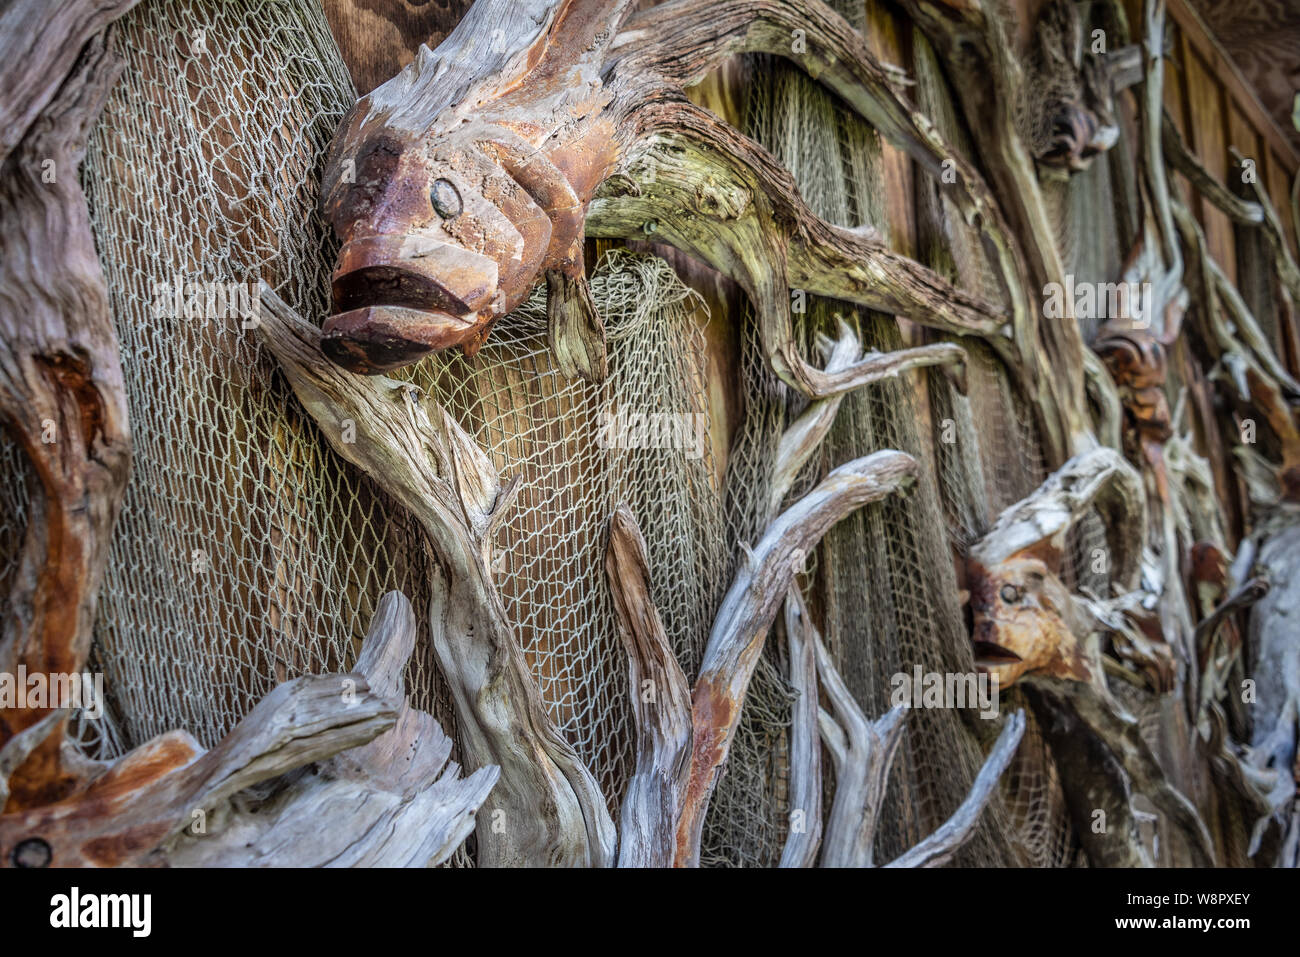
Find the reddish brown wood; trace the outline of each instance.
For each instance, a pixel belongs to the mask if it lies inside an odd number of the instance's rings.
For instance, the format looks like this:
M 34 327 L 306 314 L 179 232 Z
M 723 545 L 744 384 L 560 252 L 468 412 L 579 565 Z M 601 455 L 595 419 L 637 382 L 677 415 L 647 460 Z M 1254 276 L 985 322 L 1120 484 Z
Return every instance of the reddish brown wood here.
M 0 415 L 31 461 L 28 523 L 5 618 L 0 627 L 0 670 L 13 674 L 22 666 L 30 673 L 79 674 L 88 655 L 99 584 L 130 466 L 130 437 L 117 345 L 78 172 L 88 133 L 121 66 L 101 32 L 82 48 L 77 38 L 131 6 L 125 2 L 110 8 L 88 3 L 60 5 L 58 16 L 68 32 L 41 50 L 45 57 L 5 62 L 6 77 L 32 69 L 47 83 L 61 64 L 69 69 L 0 169 L 0 284 L 5 290 L 0 309 Z M 64 797 L 79 784 L 79 772 L 66 766 L 61 751 L 64 724 L 62 720 L 9 778 L 9 809 L 27 808 Z M 50 712 L 48 708 L 0 710 L 0 747 Z M 31 5 L 19 5 L 6 10 L 6 18 Z M 0 97 L 12 109 L 14 98 Z M 12 93 L 22 96 L 22 83 Z

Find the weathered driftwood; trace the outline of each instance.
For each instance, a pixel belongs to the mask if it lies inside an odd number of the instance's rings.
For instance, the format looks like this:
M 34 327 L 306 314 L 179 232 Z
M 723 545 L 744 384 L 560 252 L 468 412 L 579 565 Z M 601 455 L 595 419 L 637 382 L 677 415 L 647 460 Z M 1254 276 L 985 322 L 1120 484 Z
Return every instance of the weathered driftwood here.
M 668 700 L 637 701 L 639 761 L 623 804 L 623 832 L 619 864 L 635 866 L 669 860 L 684 865 L 698 864 L 698 834 L 711 790 L 736 727 L 747 686 L 773 617 L 780 583 L 792 581 L 803 560 L 798 556 L 854 505 L 870 501 L 909 481 L 914 462 L 902 453 L 884 452 L 844 467 L 873 475 L 855 497 L 844 498 L 864 477 L 856 474 L 835 491 L 825 483 L 778 519 L 780 507 L 799 473 L 830 429 L 844 393 L 839 391 L 813 401 L 780 438 L 765 521 L 770 527 L 719 611 L 693 698 L 685 693 L 685 677 L 670 652 L 650 596 L 643 542 L 631 511 L 621 507 L 612 517 L 606 563 L 617 614 L 631 660 L 633 700 L 646 689 L 666 688 Z M 793 734 L 791 781 L 798 821 L 793 818 L 782 866 L 810 866 L 815 859 L 821 827 L 816 668 L 811 645 L 798 632 L 788 636 L 793 655 L 792 676 L 802 693 Z M 966 356 L 961 348 L 948 343 L 878 355 L 878 366 L 893 376 L 914 365 L 962 364 Z M 837 340 L 820 339 L 828 376 L 862 366 L 857 336 L 841 321 Z M 726 714 L 718 706 L 723 687 L 735 704 Z M 801 629 L 809 626 L 787 606 L 787 623 Z M 668 820 L 677 830 L 667 842 L 661 835 Z M 780 552 L 803 540 L 787 561 Z M 859 385 L 877 380 L 874 374 L 860 377 Z
M 1027 142 L 1019 124 L 1020 104 L 1042 100 L 1033 84 L 1042 85 L 1042 77 L 1032 75 L 1020 61 L 1015 44 L 1008 42 L 1005 18 L 986 4 L 933 5 L 922 0 L 903 0 L 902 7 L 931 42 L 943 65 L 1008 222 L 1018 240 L 1027 275 L 1035 288 L 1064 281 L 1065 269 L 1038 177 L 1032 144 Z M 1078 325 L 1072 321 L 1030 322 L 1016 330 L 1019 349 L 1040 348 L 1039 367 L 1049 370 L 1047 383 L 1039 379 L 1031 392 L 1040 403 L 1048 391 L 1056 394 L 1050 405 L 1056 414 L 1043 419 L 1056 460 L 1087 449 L 1094 441 L 1085 399 L 1085 371 L 1092 391 L 1106 393 L 1113 388 L 1102 370 L 1090 365 Z M 1061 69 L 1074 70 L 1074 57 L 1058 62 Z M 1148 62 L 1145 95 L 1150 95 L 1151 66 Z M 1155 45 L 1157 70 L 1161 45 Z M 1073 316 L 1073 305 L 1068 305 L 1067 319 Z
M 1130 542 L 1143 539 L 1146 526 L 1144 498 L 1136 472 L 1114 451 L 1100 448 L 1068 462 L 1033 494 L 1005 511 L 985 538 L 971 548 L 972 595 L 978 667 L 999 675 L 1001 687 L 1022 680 L 1052 750 L 1075 825 L 1090 861 L 1099 866 L 1151 866 L 1152 857 L 1141 841 L 1132 795 L 1141 792 L 1185 832 L 1194 861 L 1205 866 L 1215 859 L 1211 840 L 1195 808 L 1172 784 L 1138 732 L 1137 721 L 1120 707 L 1107 689 L 1099 638 L 1102 632 L 1128 633 L 1140 653 L 1144 648 L 1140 631 L 1128 628 L 1122 617 L 1140 610 L 1140 604 L 1126 600 L 1137 585 L 1139 550 L 1121 540 L 1112 547 L 1112 578 L 1124 594 L 1104 601 L 1072 595 L 1058 579 L 1065 530 L 1091 507 L 1109 511 L 1107 526 Z
M 262 286 L 260 334 L 279 361 L 296 394 L 335 451 L 370 475 L 420 522 L 437 553 L 429 571 L 434 594 L 430 615 L 433 646 L 456 703 L 463 753 L 468 767 L 500 766 L 500 779 L 486 801 L 478 830 L 478 862 L 484 866 L 517 865 L 606 866 L 614 862 L 615 831 L 597 782 L 548 716 L 492 577 L 493 533 L 511 505 L 516 486 L 500 482 L 487 457 L 446 411 L 409 383 L 352 375 L 324 359 L 321 331 L 296 315 L 269 287 Z
M 101 27 L 133 4 L 63 2 L 40 14 L 26 2 L 7 5 L 0 18 L 0 48 L 5 54 L 0 111 L 4 160 L 0 173 L 0 279 L 0 417 L 27 457 L 28 522 L 0 632 L 0 673 L 80 674 L 89 651 L 98 589 L 130 467 L 130 437 L 116 339 L 78 175 L 86 138 L 121 67 Z M 9 775 L 7 808 L 14 812 L 66 797 L 83 783 L 81 771 L 64 759 L 62 718 Z M 51 713 L 43 708 L 6 708 L 0 712 L 0 746 Z
M 1022 709 L 1006 719 L 998 738 L 972 784 L 971 790 L 956 811 L 934 832 L 894 860 L 883 866 L 893 868 L 924 868 L 945 866 L 971 836 L 982 812 L 1015 752 L 1024 733 L 1026 718 Z
M 817 674 L 832 709 L 820 711 L 819 728 L 835 769 L 835 793 L 822 835 L 821 867 L 873 867 L 874 863 L 874 842 L 893 760 L 902 736 L 907 707 L 899 705 L 874 722 L 866 718 L 834 666 L 815 629 L 807 629 L 806 636 L 814 648 Z M 965 801 L 940 828 L 885 867 L 941 867 L 968 840 L 1001 775 L 1009 763 L 1024 733 L 1025 715 L 1020 710 L 1007 721 Z M 787 615 L 793 604 L 796 617 L 806 619 L 807 613 L 797 589 L 792 589 L 787 602 Z
M 14 2 L 0 14 L 0 38 L 8 80 L 0 105 L 4 126 L 0 202 L 7 227 L 0 236 L 0 342 L 0 411 L 31 461 L 28 526 L 0 640 L 0 671 L 78 675 L 86 662 L 100 579 L 130 466 L 130 440 L 115 336 L 78 174 L 86 138 L 121 67 L 102 28 L 134 4 L 61 2 L 53 6 Z M 307 677 L 278 687 L 220 745 L 205 754 L 189 735 L 176 731 L 156 738 L 111 764 L 86 760 L 63 742 L 68 708 L 6 709 L 0 717 L 0 862 L 21 866 L 118 865 L 156 861 L 161 843 L 247 786 L 367 741 L 393 724 L 392 710 L 356 676 Z M 336 819 L 335 841 L 366 840 Z M 463 829 L 463 813 L 458 807 L 454 829 Z
M 1278 863 L 1295 866 L 1295 820 L 1286 816 L 1296 790 L 1297 745 L 1300 740 L 1300 643 L 1296 639 L 1295 621 L 1300 620 L 1300 502 L 1279 503 L 1263 515 L 1254 535 L 1256 572 L 1266 576 L 1271 588 L 1251 609 L 1248 634 L 1257 658 L 1254 677 L 1257 687 L 1254 730 L 1246 765 L 1255 771 L 1272 774 L 1266 796 L 1267 812 L 1260 817 L 1252 838 L 1252 854 L 1258 847 L 1268 826 L 1278 827 Z
M 1215 853 L 1209 833 L 1194 805 L 1175 788 L 1141 736 L 1136 719 L 1121 708 L 1105 689 L 1086 682 L 1031 676 L 1025 680 L 1026 691 L 1052 752 L 1075 827 L 1091 863 L 1096 866 L 1152 867 L 1153 859 L 1141 840 L 1137 822 L 1139 813 L 1131 802 L 1134 794 L 1142 794 L 1179 829 L 1197 866 L 1215 866 Z
M 407 70 L 361 99 L 344 123 L 333 145 L 323 181 L 323 205 L 343 243 L 334 277 L 335 314 L 326 323 L 323 347 L 333 359 L 357 371 L 374 373 L 404 365 L 436 349 L 463 344 L 471 354 L 481 345 L 495 321 L 521 303 L 541 274 L 548 272 L 553 293 L 551 328 L 565 367 L 599 375 L 602 336 L 583 274 L 583 212 L 593 189 L 608 173 L 616 151 L 611 121 L 600 114 L 607 97 L 597 75 L 600 58 L 629 6 L 629 0 L 553 0 L 518 11 L 512 3 L 478 2 L 436 52 L 423 47 Z
M 394 708 L 370 691 L 361 674 L 302 677 L 280 685 L 262 700 L 244 720 L 211 751 L 204 752 L 187 732 L 169 732 L 137 748 L 106 768 L 82 791 L 65 800 L 0 816 L 0 855 L 5 863 L 22 863 L 21 849 L 39 846 L 46 862 L 55 866 L 119 866 L 143 863 L 162 843 L 245 788 L 364 743 L 394 726 Z
M 50 711 L 37 721 L 11 737 L 0 747 L 0 809 L 4 808 L 8 800 L 10 792 L 10 780 L 16 770 L 24 764 L 33 751 L 50 737 L 56 726 L 61 725 L 70 715 L 70 708 L 58 708 Z
M 631 511 L 621 507 L 612 517 L 606 565 L 621 631 L 628 649 L 637 722 L 637 766 L 623 802 L 620 866 L 698 866 L 703 822 L 718 775 L 727 758 L 753 672 L 775 614 L 810 550 L 834 524 L 854 509 L 911 485 L 917 464 L 902 452 L 882 451 L 839 467 L 812 491 L 775 520 L 749 555 L 719 608 L 694 688 L 688 698 L 686 679 L 672 655 L 650 595 L 644 544 Z M 813 821 L 814 835 L 790 853 L 805 862 L 816 852 L 820 813 L 810 802 L 820 786 L 811 784 L 809 764 L 815 765 L 815 739 L 800 744 L 801 806 Z M 804 708 L 816 708 L 816 683 L 806 674 Z
M 916 463 L 909 455 L 894 451 L 881 451 L 841 466 L 830 472 L 820 484 L 777 518 L 750 552 L 722 602 L 707 644 L 692 694 L 693 750 L 691 773 L 677 837 L 677 865 L 697 866 L 704 819 L 718 774 L 726 760 L 764 638 L 780 604 L 810 551 L 829 529 L 852 510 L 908 487 L 914 479 Z
M 82 761 L 88 784 L 64 800 L 0 815 L 0 864 L 7 866 L 426 866 L 449 857 L 473 826 L 475 812 L 496 780 L 496 768 L 485 768 L 462 780 L 457 766 L 445 764 L 452 745 L 430 715 L 412 710 L 404 700 L 401 676 L 415 642 L 415 622 L 406 598 L 394 592 L 381 601 L 354 674 L 307 676 L 279 685 L 212 750 L 205 752 L 187 732 L 173 731 L 155 738 L 112 763 Z M 67 712 L 56 710 L 0 748 L 0 793 L 23 756 L 51 733 Z
M 6 159 L 42 115 L 55 116 L 67 109 L 71 101 L 52 112 L 47 109 L 55 99 L 89 41 L 139 1 L 132 0 L 15 0 L 0 10 L 0 64 L 4 65 L 5 92 L 0 98 L 0 162 Z M 77 123 L 90 122 L 92 114 L 75 119 Z M 77 180 L 74 167 L 67 170 L 72 181 Z M 69 159 L 46 154 L 41 158 Z M 58 253 L 60 247 L 50 247 L 49 252 Z
M 359 372 L 381 372 L 458 343 L 476 351 L 497 318 L 517 305 L 543 271 L 552 293 L 551 339 L 562 369 L 597 378 L 603 372 L 600 324 L 582 287 L 581 235 L 641 237 L 650 231 L 739 281 L 755 303 L 769 354 L 778 375 L 810 396 L 826 396 L 876 375 L 873 360 L 831 382 L 799 356 L 790 327 L 788 286 L 898 313 L 944 331 L 985 336 L 1007 359 L 1044 410 L 1054 448 L 1085 432 L 1081 389 L 1064 411 L 1057 410 L 1059 386 L 1039 349 L 1020 251 L 993 197 L 975 169 L 904 101 L 898 76 L 874 60 L 858 33 L 819 0 L 760 2 L 677 0 L 637 14 L 615 35 L 629 5 L 623 0 L 554 0 L 523 26 L 502 28 L 481 70 L 464 64 L 460 49 L 471 42 L 460 30 L 359 103 L 337 136 L 325 176 L 325 207 L 344 243 L 335 275 L 335 313 L 326 324 L 325 349 L 335 360 Z M 866 232 L 834 228 L 810 214 L 788 174 L 761 148 L 686 100 L 681 91 L 733 53 L 762 51 L 787 56 L 839 93 L 853 108 L 935 175 L 982 237 L 1011 304 L 1010 313 L 963 292 Z M 466 20 L 500 19 L 496 0 L 479 0 Z M 792 46 L 791 28 L 807 42 Z
M 789 662 L 789 684 L 799 696 L 794 703 L 789 736 L 789 766 L 788 779 L 790 815 L 789 827 L 780 862 L 782 868 L 815 867 L 823 832 L 821 747 L 819 737 L 819 707 L 817 660 L 818 632 L 808 616 L 797 586 L 793 586 L 786 595 L 784 623 Z
M 1172 168 L 1186 177 L 1198 192 L 1235 222 L 1256 227 L 1264 222 L 1264 210 L 1259 204 L 1242 198 L 1231 192 L 1212 175 L 1188 149 L 1167 111 L 1162 111 L 1162 145 L 1165 156 Z
M 1256 414 L 1262 415 L 1280 445 L 1280 461 L 1275 467 L 1278 478 L 1283 484 L 1293 481 L 1288 475 L 1300 476 L 1300 426 L 1291 399 L 1294 394 L 1290 377 L 1279 365 L 1275 354 L 1262 335 L 1248 309 L 1238 295 L 1223 296 L 1228 285 L 1222 272 L 1209 256 L 1204 232 L 1184 204 L 1171 199 L 1170 206 L 1188 262 L 1188 284 L 1203 307 L 1196 313 L 1200 337 L 1211 357 L 1216 360 L 1218 377 L 1230 384 L 1229 402 L 1252 405 Z M 1241 320 L 1241 325 L 1229 321 L 1229 313 Z
M 1039 672 L 1086 682 L 1101 680 L 1101 665 L 1095 645 L 1089 641 L 1095 620 L 1064 586 L 1059 577 L 1067 530 L 1091 508 L 1100 508 L 1109 518 L 1107 524 L 1115 533 L 1109 556 L 1114 580 L 1123 593 L 1136 589 L 1140 569 L 1141 535 L 1145 525 L 1145 503 L 1138 474 L 1113 449 L 1097 448 L 1066 463 L 1030 496 L 1001 513 L 991 530 L 971 548 L 968 567 L 977 666 L 998 678 L 1003 689 L 1028 673 Z
M 605 563 L 621 637 L 629 656 L 630 691 L 636 720 L 636 764 L 620 806 L 619 867 L 669 867 L 676 856 L 676 830 L 690 769 L 692 732 L 689 684 L 673 654 L 652 597 L 645 541 L 629 508 L 623 504 L 611 517 Z
M 375 738 L 332 757 L 239 792 L 170 839 L 153 857 L 172 866 L 422 867 L 435 865 L 450 857 L 474 828 L 476 813 L 497 780 L 498 768 L 489 765 L 462 779 L 457 764 L 448 762 L 453 744 L 430 714 L 413 709 L 405 697 L 403 675 L 417 638 L 416 620 L 408 600 L 394 591 L 380 600 L 355 668 L 374 694 L 389 702 L 400 702 L 393 726 Z

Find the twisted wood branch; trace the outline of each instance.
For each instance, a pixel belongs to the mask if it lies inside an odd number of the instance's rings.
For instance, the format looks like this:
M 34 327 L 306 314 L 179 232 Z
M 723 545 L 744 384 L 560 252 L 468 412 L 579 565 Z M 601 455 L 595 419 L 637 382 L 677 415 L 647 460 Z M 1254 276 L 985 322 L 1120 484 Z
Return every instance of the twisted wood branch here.
M 432 588 L 431 631 L 439 666 L 451 685 L 467 766 L 476 769 L 491 764 L 501 767 L 500 779 L 484 804 L 487 826 L 478 826 L 479 863 L 485 866 L 521 865 L 608 866 L 614 862 L 615 830 L 596 780 L 549 718 L 491 575 L 493 534 L 510 507 L 518 483 L 502 484 L 484 453 L 447 412 L 412 385 L 380 377 L 354 376 L 324 359 L 320 330 L 298 317 L 269 287 L 262 285 L 260 335 L 280 363 L 295 392 L 334 450 L 371 476 L 415 517 L 431 540 L 437 559 L 430 571 Z M 344 441 L 345 422 L 355 427 L 355 442 Z

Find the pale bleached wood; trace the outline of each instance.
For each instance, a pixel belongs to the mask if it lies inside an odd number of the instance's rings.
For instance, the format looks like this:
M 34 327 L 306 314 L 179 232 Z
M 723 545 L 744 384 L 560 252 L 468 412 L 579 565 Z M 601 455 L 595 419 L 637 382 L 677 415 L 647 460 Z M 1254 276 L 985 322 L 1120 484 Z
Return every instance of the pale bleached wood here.
M 806 868 L 815 866 L 823 832 L 821 749 L 819 739 L 819 707 L 817 669 L 817 647 L 820 637 L 802 602 L 802 595 L 797 587 L 792 587 L 786 596 L 784 621 L 789 663 L 789 684 L 798 696 L 793 706 L 789 736 L 789 767 L 788 776 L 790 820 L 779 866 L 783 868 Z M 799 826 L 795 827 L 795 813 L 800 815 Z
M 1141 537 L 1146 525 L 1145 498 L 1137 472 L 1113 449 L 1099 447 L 1073 458 L 1050 476 L 1034 493 L 1001 513 L 990 530 L 971 549 L 971 558 L 987 568 L 991 568 L 1033 548 L 1045 546 L 1057 555 L 1063 552 L 1065 532 L 1091 508 L 1098 507 L 1109 513 L 1119 548 L 1112 549 L 1113 577 L 1123 590 L 1131 590 L 1136 587 L 1140 571 Z
M 1138 474 L 1113 449 L 1097 448 L 1066 463 L 1032 494 L 1004 511 L 987 535 L 972 547 L 969 568 L 978 666 L 998 678 L 1003 689 L 1014 681 L 1023 682 L 1052 751 L 1075 827 L 1094 866 L 1152 866 L 1152 856 L 1141 841 L 1133 795 L 1141 792 L 1185 832 L 1193 859 L 1205 865 L 1215 858 L 1208 832 L 1193 805 L 1176 789 L 1138 733 L 1137 723 L 1108 692 L 1098 637 L 1106 631 L 1139 634 L 1120 618 L 1127 611 L 1141 611 L 1141 593 L 1137 592 L 1147 525 L 1145 499 Z M 1112 578 L 1121 594 L 1103 601 L 1072 595 L 1059 580 L 1066 530 L 1091 507 L 1102 507 L 1112 532 Z M 1095 810 L 1105 814 L 1105 831 L 1093 829 Z
M 12 0 L 0 7 L 0 62 L 3 66 L 4 92 L 0 96 L 0 161 L 4 160 L 54 99 L 88 41 L 140 0 Z
M 826 397 L 811 401 L 797 419 L 787 427 L 780 437 L 769 483 L 770 491 L 764 520 L 769 522 L 778 515 L 786 497 L 803 468 L 821 444 L 834 422 L 845 393 L 836 393 Z M 839 333 L 834 343 L 820 338 L 818 343 L 825 360 L 824 372 L 829 376 L 838 374 L 851 366 L 860 355 L 860 343 L 852 330 L 841 319 Z
M 414 60 L 399 75 L 363 97 L 357 106 L 366 123 L 383 122 L 397 129 L 421 130 L 450 107 L 477 106 L 504 93 L 548 56 L 554 56 L 552 46 L 580 54 L 604 26 L 610 37 L 630 4 L 625 0 L 477 0 L 435 51 L 422 44 Z
M 1003 773 L 1009 764 L 1022 738 L 1026 725 L 1026 716 L 1022 709 L 1007 718 L 996 742 L 975 780 L 967 797 L 949 819 L 933 833 L 899 857 L 884 866 L 894 868 L 917 868 L 938 867 L 946 865 L 971 836 L 983 810 L 992 796 Z
M 894 756 L 903 736 L 907 706 L 897 706 L 876 721 L 867 719 L 838 672 L 815 629 L 807 633 L 815 652 L 817 673 L 831 708 L 820 714 L 820 731 L 833 759 L 836 781 L 833 802 L 822 837 L 821 866 L 862 868 L 874 866 L 874 843 Z M 938 830 L 886 866 L 911 868 L 943 866 L 967 842 L 1021 740 L 1025 727 L 1024 711 L 1018 711 L 1008 719 L 964 802 Z M 808 614 L 796 589 L 792 589 L 787 605 L 787 615 L 793 602 L 800 617 Z
M 816 487 L 776 519 L 747 556 L 719 608 L 704 654 L 692 695 L 693 749 L 691 775 L 677 835 L 677 865 L 697 867 L 704 820 L 718 775 L 727 758 L 747 692 L 768 629 L 794 578 L 802 569 L 808 553 L 833 525 L 857 508 L 910 486 L 916 473 L 916 461 L 900 451 L 881 451 L 837 467 Z
M 1268 827 L 1276 827 L 1280 832 L 1278 843 L 1284 846 L 1294 844 L 1296 822 L 1286 815 L 1296 791 L 1294 775 L 1300 738 L 1300 647 L 1294 622 L 1300 619 L 1300 504 L 1283 501 L 1266 510 L 1252 536 L 1257 549 L 1254 568 L 1271 583 L 1267 593 L 1250 609 L 1248 639 L 1256 659 L 1257 704 L 1252 709 L 1255 719 L 1250 749 L 1243 763 L 1250 769 L 1257 787 L 1265 793 L 1266 810 L 1253 827 L 1251 855 L 1257 851 Z
M 277 686 L 213 749 L 204 753 L 187 733 L 170 731 L 127 754 L 80 793 L 67 800 L 0 816 L 0 854 L 8 861 L 14 847 L 26 840 L 39 839 L 48 847 L 52 866 L 121 866 L 141 863 L 162 843 L 245 788 L 365 743 L 393 726 L 396 714 L 387 702 L 370 692 L 362 675 L 305 676 Z
M 447 762 L 453 745 L 430 714 L 413 709 L 405 697 L 403 674 L 416 643 L 416 619 L 407 599 L 394 591 L 379 601 L 356 667 L 373 693 L 398 706 L 394 727 L 372 740 L 308 767 L 237 793 L 207 814 L 201 829 L 192 823 L 156 853 L 155 858 L 172 866 L 347 867 L 426 867 L 445 861 L 473 830 L 476 812 L 497 780 L 498 768 L 489 765 L 462 779 L 457 764 Z
M 630 692 L 636 723 L 636 764 L 622 800 L 618 867 L 667 867 L 673 864 L 676 850 L 676 826 L 690 770 L 692 729 L 689 684 L 674 656 L 652 597 L 646 546 L 634 516 L 625 504 L 611 515 L 605 565 L 623 644 L 628 653 Z
M 440 668 L 451 686 L 466 765 L 475 769 L 491 764 L 501 767 L 500 779 L 483 806 L 478 828 L 478 864 L 485 866 L 609 866 L 614 862 L 615 832 L 603 795 L 589 770 L 550 720 L 492 577 L 492 544 L 495 531 L 507 513 L 518 483 L 502 484 L 484 453 L 448 413 L 412 384 L 348 373 L 327 360 L 320 349 L 321 331 L 299 317 L 263 284 L 260 334 L 280 363 L 300 402 L 318 423 L 325 438 L 342 457 L 361 468 L 415 517 L 428 535 L 437 557 L 430 567 L 432 639 Z M 345 421 L 355 430 L 355 441 L 344 441 Z

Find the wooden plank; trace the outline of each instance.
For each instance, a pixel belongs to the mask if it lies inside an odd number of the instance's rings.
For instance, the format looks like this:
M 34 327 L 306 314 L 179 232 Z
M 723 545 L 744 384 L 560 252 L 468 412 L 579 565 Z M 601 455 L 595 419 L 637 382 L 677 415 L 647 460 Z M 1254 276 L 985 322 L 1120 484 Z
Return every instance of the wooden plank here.
M 1183 140 L 1194 151 L 1196 146 L 1189 130 L 1190 125 L 1187 100 L 1186 49 L 1185 42 L 1176 26 L 1169 26 L 1173 39 L 1173 57 L 1166 63 L 1162 93 L 1164 105 Z M 1193 211 L 1199 211 L 1200 197 L 1194 192 L 1189 181 L 1182 174 L 1174 174 L 1173 181 L 1183 200 Z M 1136 136 L 1131 142 L 1137 144 Z
M 1187 125 L 1194 142 L 1193 149 L 1209 173 L 1220 182 L 1226 182 L 1229 159 L 1226 141 L 1226 129 L 1221 90 L 1210 67 L 1193 47 L 1190 36 L 1184 31 L 1188 41 L 1185 47 L 1188 101 L 1191 116 L 1196 119 Z M 1209 253 L 1234 283 L 1236 278 L 1235 244 L 1231 223 L 1225 213 L 1203 201 L 1199 206 L 1198 217 L 1205 229 Z
M 888 225 L 888 235 L 891 248 L 910 257 L 915 256 L 917 230 L 913 188 L 914 166 L 906 153 L 881 138 L 882 175 Z M 910 52 L 904 45 L 905 30 L 900 29 L 898 14 L 878 0 L 866 0 L 867 38 L 869 48 L 880 60 L 910 69 Z
M 1284 168 L 1292 174 L 1300 167 L 1300 155 L 1291 144 L 1287 136 L 1278 126 L 1240 70 L 1209 31 L 1204 22 L 1185 0 L 1168 0 L 1169 18 L 1180 26 L 1190 45 L 1208 66 L 1209 72 L 1243 108 L 1243 112 L 1254 127 L 1263 134 L 1270 148 L 1277 153 Z
M 472 0 L 391 0 L 377 5 L 370 0 L 323 0 L 324 12 L 360 97 L 395 75 L 412 60 L 421 42 L 435 48 L 455 26 L 471 4 Z
M 1293 255 L 1297 253 L 1297 239 L 1294 219 L 1291 213 L 1290 190 L 1294 170 L 1289 171 L 1285 165 L 1285 157 L 1279 155 L 1276 151 L 1270 150 L 1264 173 L 1266 177 L 1265 183 L 1269 197 L 1277 212 L 1291 246 Z
M 1246 157 L 1257 158 L 1264 154 L 1265 148 L 1262 135 L 1250 121 L 1247 113 L 1238 100 L 1229 96 L 1227 117 L 1228 145 L 1237 149 Z M 1234 191 L 1237 183 L 1225 183 Z

